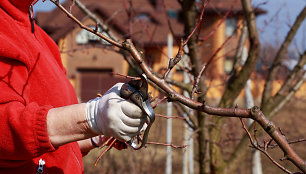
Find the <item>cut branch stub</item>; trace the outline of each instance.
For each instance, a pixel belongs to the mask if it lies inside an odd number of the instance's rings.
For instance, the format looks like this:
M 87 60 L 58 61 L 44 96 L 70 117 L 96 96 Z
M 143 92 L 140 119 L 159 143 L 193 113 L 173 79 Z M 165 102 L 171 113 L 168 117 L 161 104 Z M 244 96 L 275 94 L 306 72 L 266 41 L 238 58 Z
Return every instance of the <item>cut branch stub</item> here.
M 170 58 L 169 61 L 167 71 L 165 73 L 163 78 L 166 79 L 166 77 L 167 77 L 169 73 L 177 63 L 180 63 L 178 62 L 182 59 L 183 51 L 183 41 L 181 38 L 180 46 L 177 54 L 174 58 Z

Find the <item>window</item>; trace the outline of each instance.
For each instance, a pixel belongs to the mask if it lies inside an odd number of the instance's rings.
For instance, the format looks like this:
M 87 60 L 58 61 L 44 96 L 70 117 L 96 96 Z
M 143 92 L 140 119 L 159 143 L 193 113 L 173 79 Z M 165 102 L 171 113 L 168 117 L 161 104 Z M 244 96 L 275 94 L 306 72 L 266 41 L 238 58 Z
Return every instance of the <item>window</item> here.
M 226 26 L 225 33 L 227 37 L 231 36 L 231 35 L 235 34 L 236 24 L 237 26 L 237 20 L 234 18 L 227 18 L 226 21 Z
M 110 45 L 110 44 L 101 38 L 94 34 L 84 29 L 81 30 L 81 31 L 77 33 L 76 38 L 76 42 L 77 44 L 81 44 L 96 43 L 106 45 Z M 110 36 L 106 33 L 107 32 L 102 31 L 102 29 L 100 25 L 98 28 L 98 32 L 102 33 L 103 34 L 108 37 Z M 94 29 L 97 27 L 93 26 L 89 26 L 90 28 Z
M 226 57 L 224 64 L 224 68 L 226 69 L 224 69 L 227 74 L 228 74 L 232 71 L 233 65 L 233 58 L 229 57 Z
M 169 18 L 177 18 L 178 16 L 177 12 L 174 10 L 168 10 L 167 13 Z
M 134 21 L 138 21 L 139 20 L 145 22 L 150 22 L 151 20 L 150 16 L 146 13 L 139 13 L 138 15 L 134 17 Z

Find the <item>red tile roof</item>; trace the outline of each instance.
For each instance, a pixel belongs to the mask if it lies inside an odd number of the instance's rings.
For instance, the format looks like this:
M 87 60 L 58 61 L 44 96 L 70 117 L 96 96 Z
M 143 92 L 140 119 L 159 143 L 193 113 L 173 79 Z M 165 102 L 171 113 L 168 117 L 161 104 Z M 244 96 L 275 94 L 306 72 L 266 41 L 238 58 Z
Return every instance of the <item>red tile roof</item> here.
M 130 4 L 125 4 L 123 0 L 86 0 L 84 3 L 88 9 L 89 9 L 102 17 L 104 21 L 107 21 L 108 26 L 127 38 L 131 38 L 139 44 L 144 44 L 148 45 L 153 44 L 166 44 L 167 34 L 170 32 L 165 11 L 155 7 L 151 0 L 138 0 L 132 1 L 132 6 L 131 19 L 128 18 L 127 11 L 129 10 Z M 65 36 L 71 29 L 77 25 L 62 12 L 57 8 L 51 12 L 39 13 L 38 12 L 37 17 L 38 24 L 56 41 Z M 240 0 L 232 0 L 223 1 L 219 0 L 211 0 L 211 1 L 206 10 L 206 14 L 221 14 L 228 11 L 228 10 L 232 5 L 234 1 L 237 1 L 234 6 L 232 13 L 237 13 L 242 11 Z M 177 0 L 165 0 L 165 5 L 169 13 L 173 15 L 180 15 L 179 11 L 181 7 Z M 169 18 L 176 37 L 182 37 L 184 28 L 182 23 L 177 16 L 176 18 Z M 74 16 L 81 20 L 85 17 L 84 13 L 75 6 L 71 9 Z M 69 9 L 71 1 L 67 1 L 63 5 Z M 129 19 L 132 22 L 129 26 Z M 131 33 L 129 33 L 129 28 L 131 28 Z

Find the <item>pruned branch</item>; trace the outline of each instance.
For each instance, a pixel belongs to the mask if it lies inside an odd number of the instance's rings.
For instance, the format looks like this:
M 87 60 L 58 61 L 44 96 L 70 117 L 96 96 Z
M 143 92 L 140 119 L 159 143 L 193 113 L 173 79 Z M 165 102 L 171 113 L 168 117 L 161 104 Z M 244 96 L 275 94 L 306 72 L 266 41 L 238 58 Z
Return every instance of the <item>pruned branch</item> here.
M 177 65 L 182 58 L 183 54 L 183 49 L 184 45 L 183 44 L 183 40 L 181 40 L 180 45 L 178 51 L 178 52 L 174 58 L 170 58 L 169 61 L 167 70 L 164 75 L 164 79 L 166 79 L 168 75 L 175 65 Z
M 194 100 L 194 94 L 198 92 L 197 89 L 198 91 L 198 85 L 199 87 L 200 80 L 202 76 L 204 71 L 205 71 L 206 67 L 206 64 L 204 64 L 201 69 L 198 75 L 195 80 L 191 93 L 191 99 Z

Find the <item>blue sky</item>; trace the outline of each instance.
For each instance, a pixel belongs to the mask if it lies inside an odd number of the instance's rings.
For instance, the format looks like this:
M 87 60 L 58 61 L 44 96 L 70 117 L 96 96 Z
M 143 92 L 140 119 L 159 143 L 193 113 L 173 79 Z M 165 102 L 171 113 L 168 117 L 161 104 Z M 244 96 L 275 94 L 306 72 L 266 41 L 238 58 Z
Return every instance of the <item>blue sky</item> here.
M 263 9 L 267 11 L 267 14 L 257 17 L 257 26 L 260 31 L 259 33 L 262 43 L 267 42 L 272 44 L 279 45 L 284 39 L 288 31 L 290 26 L 294 23 L 295 19 L 300 12 L 306 5 L 306 0 L 253 0 L 252 2 L 253 6 L 258 6 Z M 291 44 L 291 48 L 295 50 L 297 46 L 299 52 L 303 52 L 306 48 L 306 24 L 305 19 L 298 31 L 296 36 Z M 261 4 L 264 3 L 266 4 Z
M 289 27 L 293 24 L 296 17 L 299 13 L 306 5 L 306 0 L 253 0 L 252 2 L 253 6 L 259 7 L 267 11 L 267 14 L 259 16 L 257 19 L 257 26 L 259 30 L 260 39 L 262 43 L 266 42 L 275 45 L 279 45 L 283 41 L 285 37 L 287 32 L 289 31 Z M 299 52 L 303 52 L 306 48 L 306 22 L 304 21 L 297 34 L 291 46 L 292 50 L 297 48 Z M 49 11 L 56 7 L 52 3 L 47 0 L 43 3 L 42 0 L 39 0 L 34 7 L 34 12 L 43 11 Z

